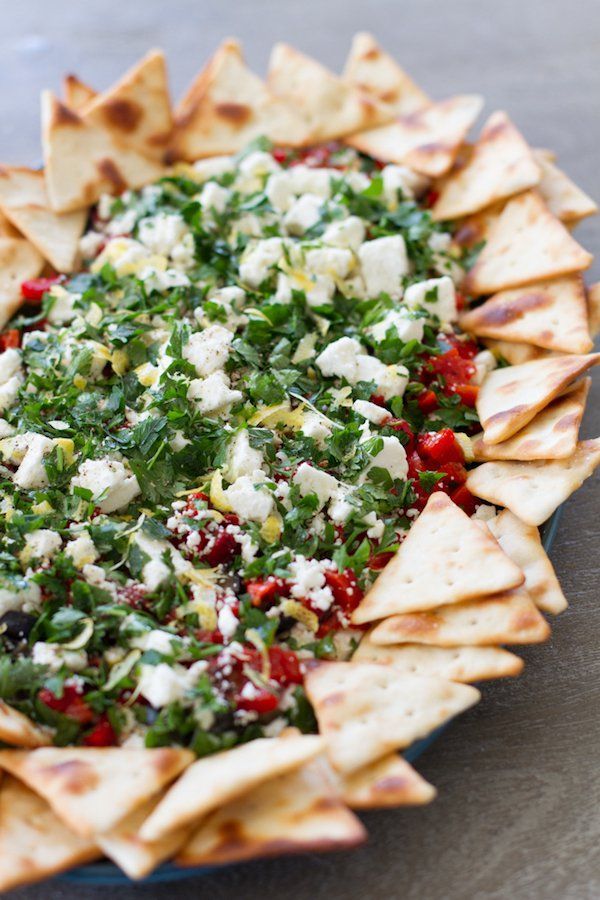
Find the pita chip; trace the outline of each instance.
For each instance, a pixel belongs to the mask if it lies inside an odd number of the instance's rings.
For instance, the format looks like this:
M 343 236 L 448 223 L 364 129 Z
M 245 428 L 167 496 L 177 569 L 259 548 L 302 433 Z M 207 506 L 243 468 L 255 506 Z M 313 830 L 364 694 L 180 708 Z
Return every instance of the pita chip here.
M 475 335 L 531 344 L 547 349 L 569 353 L 588 353 L 594 346 L 589 334 L 586 298 L 582 277 L 578 275 L 570 275 L 550 281 L 533 283 L 524 287 L 497 293 L 480 306 L 465 313 L 459 320 L 462 329 Z
M 451 167 L 468 132 L 480 111 L 483 100 L 477 95 L 461 95 L 428 106 L 408 116 L 403 117 L 388 125 L 351 135 L 344 142 L 356 149 L 372 156 L 382 162 L 403 164 L 424 175 L 435 177 L 445 174 Z
M 132 68 L 109 90 L 96 96 L 82 111 L 82 116 L 86 122 L 102 129 L 118 141 L 133 148 L 159 163 L 163 160 L 173 126 L 173 120 L 169 93 L 166 60 L 162 51 L 152 50 Z
M 572 226 L 576 224 L 584 218 L 597 213 L 599 206 L 583 191 L 541 151 L 537 150 L 533 152 L 542 174 L 538 189 L 551 212 L 562 221 Z
M 515 587 L 523 582 L 523 575 L 519 569 L 504 553 L 495 540 L 472 520 L 442 492 L 435 492 L 430 497 L 425 508 L 413 525 L 398 551 L 378 577 L 354 613 L 352 619 L 354 624 L 361 624 L 397 613 L 423 610 L 461 601 Z
M 72 867 L 98 858 L 100 854 L 96 846 L 90 839 L 82 838 L 68 829 L 45 801 L 21 782 L 9 776 L 4 778 L 0 786 L 0 890 L 4 891 L 51 877 Z
M 546 461 L 517 462 L 511 461 L 497 461 L 484 463 L 469 472 L 466 484 L 471 493 L 496 505 L 506 507 L 527 524 L 539 526 L 547 520 L 552 514 L 594 471 L 600 463 L 600 438 L 579 442 L 574 453 L 569 458 Z
M 68 107 L 76 112 L 80 113 L 96 98 L 97 94 L 95 90 L 82 81 L 75 74 L 68 74 L 63 79 L 63 101 Z
M 16 167 L 0 167 L 0 208 L 25 237 L 30 241 L 57 272 L 68 273 L 74 270 L 78 254 L 78 244 L 85 227 L 88 211 L 84 209 L 72 213 L 58 214 L 51 209 L 47 194 L 44 175 L 42 171 Z
M 542 544 L 537 528 L 522 521 L 509 510 L 505 509 L 488 522 L 488 526 L 504 550 L 523 571 L 525 575 L 525 589 L 538 608 L 548 613 L 557 614 L 565 610 L 567 603 L 551 563 Z
M 6 237 L 0 237 L 0 330 L 4 327 L 24 302 L 21 293 L 21 283 L 26 280 L 37 277 L 44 267 L 44 259 L 36 248 L 25 239 Z
M 424 676 L 437 676 L 453 681 L 466 683 L 517 675 L 523 670 L 523 660 L 500 647 L 458 646 L 450 648 L 416 644 L 382 645 L 375 644 L 365 636 L 354 655 L 353 660 L 391 665 L 403 673 Z
M 500 201 L 487 208 L 464 218 L 460 223 L 457 228 L 454 235 L 454 242 L 464 248 L 472 248 L 486 241 L 492 229 L 498 220 L 507 201 Z
M 0 741 L 17 747 L 34 748 L 48 745 L 52 742 L 47 732 L 22 713 L 0 700 Z
M 435 787 L 422 778 L 408 762 L 395 752 L 354 772 L 342 779 L 341 786 L 344 801 L 353 809 L 369 809 L 424 805 L 432 801 L 437 793 Z
M 305 689 L 317 717 L 320 732 L 326 740 L 329 759 L 336 770 L 343 774 L 349 774 L 398 749 L 406 748 L 417 739 L 424 737 L 439 726 L 478 701 L 480 692 L 470 686 L 451 682 L 444 679 L 401 674 L 390 666 L 373 663 L 333 662 L 320 664 L 309 672 L 305 679 Z
M 270 59 L 267 82 L 269 89 L 299 111 L 308 126 L 308 140 L 313 142 L 329 140 L 389 121 L 392 117 L 390 110 L 381 105 L 370 95 L 363 93 L 351 84 L 344 81 L 318 62 L 285 43 L 277 43 L 273 48 Z
M 59 101 L 51 92 L 45 91 L 42 96 L 42 140 L 44 155 L 46 183 L 51 208 L 57 212 L 68 212 L 84 208 L 97 201 L 102 193 L 116 194 L 125 190 L 139 188 L 159 178 L 163 172 L 161 166 L 131 147 L 118 143 L 109 132 L 86 121 Z
M 432 217 L 438 221 L 463 218 L 497 202 L 536 185 L 540 179 L 540 170 L 528 145 L 505 112 L 500 111 L 492 114 L 486 123 L 466 165 L 451 173 L 441 185 L 439 198 L 432 209 Z
M 600 281 L 589 286 L 587 293 L 588 323 L 591 336 L 594 338 L 600 333 Z
M 54 811 L 76 834 L 87 837 L 111 830 L 116 824 L 175 778 L 193 760 L 193 754 L 187 750 L 171 748 L 144 749 L 70 747 L 47 747 L 28 752 L 7 750 L 0 752 L 0 766 L 23 781 L 50 804 Z
M 491 445 L 505 440 L 518 432 L 571 383 L 582 374 L 600 361 L 600 354 L 584 355 L 554 356 L 494 370 L 487 375 L 480 388 L 476 403 L 477 412 L 482 425 L 485 441 Z
M 549 351 L 527 344 L 520 344 L 509 341 L 504 341 L 488 338 L 482 338 L 481 341 L 494 355 L 498 359 L 503 359 L 511 365 L 518 365 L 536 359 L 546 358 L 550 356 L 557 355 L 553 351 Z
M 167 794 L 140 829 L 140 835 L 143 840 L 155 841 L 177 828 L 198 820 L 214 809 L 249 791 L 267 779 L 283 774 L 301 766 L 323 750 L 323 740 L 318 736 L 294 734 L 283 734 L 276 738 L 258 739 L 217 754 L 197 760 Z
M 508 201 L 495 223 L 490 228 L 485 245 L 465 281 L 465 290 L 476 295 L 492 293 L 530 283 L 584 270 L 591 264 L 593 257 L 576 242 L 562 223 L 554 216 L 536 191 L 527 191 Z
M 11 222 L 0 209 L 0 237 L 22 237 L 19 231 L 15 228 Z
M 365 828 L 339 797 L 332 773 L 324 760 L 316 759 L 300 768 L 265 782 L 250 792 L 213 812 L 201 825 L 175 861 L 184 866 L 227 863 L 284 854 L 329 851 L 351 847 L 363 842 L 367 836 Z
M 385 52 L 370 33 L 360 32 L 354 36 L 342 77 L 347 82 L 362 92 L 371 96 L 387 108 L 395 116 L 409 115 L 429 104 L 431 100 L 415 83 L 390 55 Z
M 549 626 L 525 590 L 519 588 L 500 594 L 424 612 L 393 616 L 377 625 L 371 635 L 372 642 L 384 644 L 409 643 L 419 643 L 443 647 L 467 645 L 483 646 L 501 644 L 527 644 L 543 642 L 550 636 Z
M 475 435 L 471 440 L 471 447 L 475 461 L 504 460 L 518 460 L 522 461 L 567 458 L 576 450 L 579 430 L 591 381 L 587 378 L 576 384 L 554 400 L 521 430 L 505 441 L 494 444 L 487 443 L 483 434 Z

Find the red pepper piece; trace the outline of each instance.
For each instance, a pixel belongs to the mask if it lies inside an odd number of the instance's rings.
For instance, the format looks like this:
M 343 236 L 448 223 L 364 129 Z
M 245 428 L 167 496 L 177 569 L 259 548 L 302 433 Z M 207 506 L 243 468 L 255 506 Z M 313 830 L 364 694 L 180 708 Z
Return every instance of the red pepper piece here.
M 461 508 L 466 514 L 470 516 L 475 512 L 476 506 L 476 499 L 463 484 L 451 493 L 450 496 L 453 502 Z
M 41 689 L 38 694 L 39 700 L 52 709 L 74 719 L 82 724 L 90 723 L 95 717 L 94 711 L 90 708 L 76 688 L 72 686 L 65 686 L 63 690 L 63 695 L 59 698 L 52 692 L 45 688 Z
M 433 466 L 449 462 L 464 463 L 464 455 L 462 450 L 455 438 L 453 431 L 447 427 L 437 432 L 429 432 L 419 435 L 417 439 L 417 448 L 419 455 L 428 465 L 433 464 Z
M 371 556 L 367 566 L 372 570 L 376 571 L 380 571 L 385 568 L 385 567 L 395 554 L 392 552 L 384 552 Z
M 471 408 L 474 408 L 477 400 L 479 389 L 478 385 L 466 384 L 452 385 L 452 392 L 458 394 L 463 404 Z
M 118 740 L 115 732 L 106 715 L 103 715 L 98 723 L 92 729 L 88 734 L 84 736 L 82 742 L 85 746 L 94 747 L 103 747 L 114 746 Z
M 447 385 L 452 386 L 456 384 L 463 384 L 469 381 L 475 375 L 476 369 L 475 365 L 467 358 L 461 355 L 455 345 L 454 347 L 437 357 L 430 357 L 429 364 L 434 373 L 444 379 Z
M 391 420 L 384 423 L 386 427 L 389 427 L 396 431 L 402 431 L 407 435 L 408 439 L 406 442 L 403 442 L 407 454 L 414 450 L 415 442 L 415 437 L 414 433 L 406 420 L 396 418 L 392 418 Z
M 286 592 L 286 587 L 285 583 L 282 579 L 271 576 L 265 578 L 261 578 L 250 580 L 246 582 L 246 590 L 250 595 L 253 606 L 260 607 L 265 606 L 276 598 Z
M 302 683 L 303 679 L 298 658 L 294 652 L 277 646 L 269 648 L 270 674 L 270 678 L 279 684 L 285 686 L 292 684 L 298 684 Z
M 336 604 L 344 613 L 349 614 L 358 606 L 363 597 L 363 593 L 357 581 L 355 573 L 350 569 L 346 569 L 342 572 L 328 569 L 324 573 L 326 582 L 332 592 Z
M 33 304 L 40 303 L 45 293 L 49 291 L 53 285 L 57 284 L 63 280 L 63 276 L 57 274 L 56 276 L 44 277 L 26 280 L 21 285 L 21 294 L 24 299 Z
M 18 329 L 9 329 L 0 335 L 0 352 L 10 348 L 17 348 L 20 346 L 21 336 Z
M 437 397 L 434 391 L 425 389 L 418 397 L 417 402 L 422 413 L 427 414 L 437 409 L 439 405 Z
M 205 553 L 203 557 L 210 567 L 214 567 L 221 564 L 225 564 L 231 561 L 237 553 L 239 548 L 236 539 L 224 529 L 219 529 L 214 537 L 214 541 L 209 551 Z
M 274 711 L 277 707 L 280 699 L 274 694 L 264 689 L 257 689 L 252 697 L 244 697 L 241 692 L 236 695 L 235 702 L 238 709 L 256 712 L 260 714 L 268 713 Z

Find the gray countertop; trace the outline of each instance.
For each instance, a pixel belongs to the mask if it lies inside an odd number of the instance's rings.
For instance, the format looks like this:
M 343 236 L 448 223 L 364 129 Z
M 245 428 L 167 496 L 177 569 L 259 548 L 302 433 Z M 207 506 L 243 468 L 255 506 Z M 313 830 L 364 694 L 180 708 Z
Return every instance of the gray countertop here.
M 374 813 L 367 816 L 370 842 L 353 853 L 274 860 L 237 866 L 171 885 L 89 889 L 59 881 L 13 892 L 16 900 L 100 900 L 110 890 L 124 900 L 149 897 L 174 900 L 284 897 L 288 900 L 403 898 L 407 900 L 472 900 L 479 898 L 582 900 L 600 897 L 600 677 L 598 579 L 600 564 L 598 556 L 600 480 L 589 482 L 566 506 L 552 557 L 571 606 L 557 622 L 549 644 L 523 652 L 528 666 L 519 680 L 487 686 L 482 703 L 464 716 L 418 761 L 421 772 L 439 788 L 439 799 L 426 809 Z M 25 165 L 38 161 L 38 91 L 43 87 L 57 88 L 64 71 L 75 71 L 94 86 L 104 88 L 151 46 L 164 46 L 170 59 L 174 94 L 180 92 L 222 37 L 232 34 L 244 39 L 250 64 L 264 70 L 271 43 L 283 38 L 335 67 L 341 66 L 353 31 L 371 29 L 431 95 L 441 98 L 455 92 L 479 91 L 486 96 L 488 110 L 506 108 L 533 145 L 554 148 L 563 167 L 596 198 L 600 198 L 600 7 L 597 0 L 345 0 L 146 0 L 51 0 L 4 0 L 0 46 L 0 159 Z M 597 379 L 584 426 L 586 437 L 600 434 L 600 386 Z M 600 222 L 594 219 L 578 228 L 577 237 L 590 250 L 600 253 Z

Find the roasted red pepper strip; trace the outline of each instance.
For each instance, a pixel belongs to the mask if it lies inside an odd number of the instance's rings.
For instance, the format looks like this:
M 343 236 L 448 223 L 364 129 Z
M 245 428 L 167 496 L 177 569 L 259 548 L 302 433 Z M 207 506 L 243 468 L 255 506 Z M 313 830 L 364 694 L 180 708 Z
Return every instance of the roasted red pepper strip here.
M 63 276 L 57 274 L 56 276 L 44 277 L 24 281 L 21 285 L 21 291 L 22 297 L 30 303 L 35 304 L 40 303 L 45 293 L 49 291 L 51 287 L 63 280 Z

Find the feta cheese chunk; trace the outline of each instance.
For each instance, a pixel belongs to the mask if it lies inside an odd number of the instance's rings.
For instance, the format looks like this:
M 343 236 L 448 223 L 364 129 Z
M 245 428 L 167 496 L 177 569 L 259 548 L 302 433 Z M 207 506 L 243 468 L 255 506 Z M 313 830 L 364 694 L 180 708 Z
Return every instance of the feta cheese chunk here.
M 321 561 L 314 559 L 308 559 L 299 554 L 295 560 L 291 562 L 289 567 L 293 584 L 291 588 L 291 594 L 293 598 L 309 600 L 312 606 L 321 611 L 327 611 L 332 605 L 334 598 L 330 587 L 326 586 L 325 570 L 332 568 L 332 564 L 329 560 Z
M 94 563 L 99 557 L 99 555 L 88 531 L 84 531 L 66 544 L 65 554 L 70 557 L 77 568 L 81 569 L 85 565 Z
M 368 355 L 364 347 L 355 338 L 343 337 L 327 346 L 315 360 L 323 375 L 343 377 L 352 385 L 356 384 L 360 381 L 375 382 L 379 393 L 387 400 L 395 396 L 402 396 L 408 381 L 408 370 L 403 366 L 395 365 L 387 366 L 375 357 Z
M 383 192 L 384 198 L 390 209 L 395 209 L 398 204 L 398 191 L 401 191 L 404 198 L 411 199 L 420 194 L 428 185 L 428 178 L 404 166 L 390 164 L 384 167 L 381 173 L 383 184 Z
M 25 610 L 23 611 L 35 610 L 39 607 L 42 598 L 40 586 L 34 582 L 28 581 L 21 577 L 9 580 L 5 579 L 0 576 L 0 617 L 10 610 Z
M 235 167 L 232 156 L 223 155 L 219 155 L 196 161 L 193 165 L 196 180 L 201 182 L 212 178 L 216 178 L 234 171 Z
M 313 412 L 305 412 L 301 430 L 303 434 L 314 439 L 318 446 L 324 448 L 327 440 L 332 434 L 331 428 L 322 417 Z
M 86 459 L 79 468 L 78 474 L 71 480 L 71 487 L 79 487 L 90 491 L 95 503 L 103 513 L 116 511 L 126 506 L 141 492 L 136 476 L 119 460 L 104 457 L 99 459 Z
M 392 417 L 387 409 L 369 401 L 359 400 L 355 400 L 352 405 L 355 412 L 362 416 L 370 422 L 374 424 L 380 425 Z
M 153 253 L 170 256 L 175 247 L 179 245 L 188 232 L 187 226 L 184 220 L 179 214 L 171 213 L 159 213 L 154 216 L 142 219 L 138 226 L 138 240 Z
M 274 500 L 267 488 L 259 486 L 265 477 L 263 471 L 257 471 L 249 475 L 244 475 L 236 479 L 234 483 L 224 491 L 225 497 L 232 510 L 244 520 L 264 523 L 274 508 Z
M 243 397 L 242 392 L 230 389 L 230 380 L 228 375 L 221 370 L 217 370 L 206 378 L 191 380 L 186 397 L 195 403 L 199 411 L 204 415 L 208 415 L 212 413 L 221 414 L 227 412 L 233 404 L 240 401 Z
M 352 384 L 357 381 L 357 361 L 360 355 L 366 355 L 366 350 L 355 338 L 343 337 L 331 343 L 317 356 L 315 362 L 325 377 L 342 377 Z
M 55 325 L 65 324 L 70 322 L 76 317 L 76 311 L 74 307 L 75 300 L 80 296 L 70 292 L 60 285 L 55 285 L 50 289 L 50 294 L 53 299 L 53 303 L 47 314 L 48 321 Z
M 457 321 L 458 316 L 455 287 L 451 278 L 447 275 L 436 279 L 431 279 L 411 285 L 405 290 L 404 301 L 407 307 L 415 309 L 420 308 L 439 319 L 442 324 L 448 324 Z
M 173 568 L 176 574 L 180 574 L 189 568 L 189 564 L 184 559 L 179 551 L 166 541 L 151 537 L 142 531 L 137 531 L 134 536 L 134 542 L 149 559 L 142 566 L 141 579 L 150 592 L 154 591 L 170 576 Z M 171 567 L 164 561 L 165 553 L 170 561 Z
M 34 664 L 48 667 L 52 672 L 58 672 L 64 664 L 69 670 L 77 672 L 86 668 L 88 662 L 86 652 L 82 650 L 73 650 L 63 649 L 60 644 L 37 642 L 33 645 L 32 652 L 32 660 Z
M 327 275 L 338 278 L 343 278 L 347 277 L 353 265 L 354 260 L 352 252 L 348 249 L 331 247 L 321 247 L 308 250 L 305 255 L 306 266 L 311 273 Z
M 408 383 L 409 375 L 408 369 L 401 365 L 391 365 L 385 367 L 385 371 L 380 373 L 377 383 L 378 391 L 387 402 L 394 397 L 402 397 Z
M 228 447 L 226 465 L 226 473 L 229 481 L 233 482 L 240 477 L 244 475 L 250 475 L 256 471 L 262 470 L 264 459 L 263 455 L 261 451 L 250 446 L 248 430 L 244 429 L 235 435 Z
M 394 480 L 397 479 L 405 480 L 408 473 L 408 463 L 405 448 L 397 437 L 393 436 L 386 436 L 381 438 L 383 442 L 384 446 L 372 459 L 366 471 L 374 467 L 386 469 Z
M 21 352 L 14 348 L 9 348 L 0 354 L 0 413 L 10 408 L 16 401 L 19 389 L 23 381 Z
M 401 235 L 394 235 L 379 238 L 363 243 L 360 247 L 358 253 L 362 274 L 369 297 L 376 297 L 382 292 L 397 300 L 401 298 L 403 289 L 402 284 L 403 277 L 409 273 L 410 269 L 405 242 Z
M 365 239 L 366 229 L 363 220 L 356 216 L 349 216 L 346 219 L 335 221 L 328 225 L 325 230 L 322 237 L 323 243 L 329 245 L 349 249 L 356 252 Z
M 150 704 L 154 709 L 159 709 L 177 700 L 181 700 L 192 686 L 190 682 L 188 670 L 180 665 L 173 666 L 166 663 L 160 663 L 156 666 L 144 665 L 140 666 L 140 678 L 138 684 L 139 692 Z
M 320 509 L 329 501 L 336 496 L 339 488 L 339 482 L 335 477 L 306 463 L 302 463 L 298 468 L 293 477 L 293 481 L 298 487 L 302 496 L 315 493 L 318 499 Z
M 199 377 L 205 377 L 223 368 L 227 360 L 234 334 L 228 329 L 220 325 L 214 324 L 200 332 L 193 332 L 183 350 L 183 357 L 194 366 Z
M 258 288 L 271 274 L 273 269 L 281 262 L 284 253 L 285 243 L 283 239 L 278 237 L 272 237 L 258 242 L 249 248 L 244 254 L 240 264 L 239 271 L 241 280 L 253 288 Z
M 54 441 L 42 435 L 31 431 L 4 439 L 0 445 L 0 451 L 2 458 L 13 464 L 18 464 L 18 468 L 13 477 L 14 484 L 23 489 L 36 489 L 48 486 L 48 480 L 43 458 L 50 453 L 54 447 Z
M 301 236 L 318 222 L 321 216 L 321 209 L 323 202 L 322 198 L 314 194 L 307 193 L 296 200 L 292 205 L 284 217 L 283 224 L 289 234 Z
M 27 563 L 32 559 L 45 560 L 49 559 L 56 554 L 62 545 L 62 538 L 58 533 L 49 529 L 37 529 L 26 535 L 25 542 L 25 546 L 21 556 L 22 562 L 24 556 Z
M 215 182 L 209 181 L 204 186 L 198 197 L 198 201 L 204 213 L 210 213 L 215 212 L 221 215 L 226 209 L 231 197 L 231 192 L 227 189 L 219 185 Z M 209 215 L 209 221 L 213 217 Z
M 422 341 L 424 332 L 425 320 L 421 318 L 414 318 L 409 311 L 405 309 L 399 310 L 390 310 L 381 321 L 370 327 L 369 332 L 377 342 L 383 341 L 390 329 L 396 332 L 398 338 L 404 342 L 408 342 L 412 340 Z
M 483 382 L 488 373 L 494 370 L 497 366 L 497 360 L 491 351 L 487 350 L 482 350 L 472 359 L 476 367 L 476 374 L 472 379 L 472 383 L 479 385 Z

